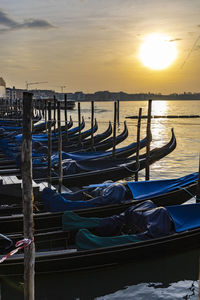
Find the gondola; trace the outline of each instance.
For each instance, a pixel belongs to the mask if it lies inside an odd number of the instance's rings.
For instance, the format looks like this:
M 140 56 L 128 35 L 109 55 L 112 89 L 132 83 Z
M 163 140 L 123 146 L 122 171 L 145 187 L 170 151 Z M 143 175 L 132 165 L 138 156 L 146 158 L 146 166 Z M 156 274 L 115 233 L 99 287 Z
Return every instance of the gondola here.
M 171 207 L 165 207 L 172 219 L 173 233 L 155 238 L 151 238 L 144 240 L 131 241 L 124 243 L 116 244 L 115 240 L 119 241 L 119 236 L 112 238 L 113 246 L 105 246 L 106 238 L 98 237 L 86 229 L 82 229 L 76 234 L 74 230 L 65 232 L 50 232 L 35 234 L 36 251 L 35 262 L 35 269 L 36 273 L 67 272 L 92 269 L 109 266 L 115 266 L 119 264 L 136 261 L 147 258 L 168 255 L 172 253 L 178 253 L 200 247 L 200 223 L 199 214 L 200 204 L 190 204 Z M 23 254 L 16 254 L 8 259 L 0 265 L 0 276 L 11 275 L 18 275 L 23 274 Z M 93 249 L 80 251 L 76 246 L 84 243 L 84 234 L 86 238 L 95 239 L 99 246 Z M 76 244 L 74 244 L 74 236 L 75 234 Z M 20 238 L 15 235 L 13 239 Z M 104 239 L 104 245 L 100 245 Z M 188 219 L 188 211 L 190 216 Z M 110 241 L 110 237 L 106 240 Z M 123 234 L 121 236 L 123 240 Z
M 102 182 L 107 180 L 111 180 L 116 181 L 133 175 L 138 170 L 142 170 L 146 165 L 146 154 L 144 154 L 139 156 L 139 164 L 137 165 L 136 161 L 136 157 L 132 157 L 125 159 L 108 160 L 108 159 L 103 160 L 82 161 L 78 162 L 71 160 L 66 161 L 62 164 L 63 170 L 63 184 L 69 187 L 72 186 L 80 186 L 87 185 L 93 183 Z M 170 140 L 167 144 L 160 148 L 156 148 L 150 151 L 149 164 L 152 164 L 158 160 L 164 157 L 173 151 L 176 147 L 176 141 L 175 134 L 172 128 L 172 136 Z M 45 171 L 45 168 L 35 168 L 33 173 L 35 177 L 33 178 L 38 178 L 38 174 L 42 174 L 42 171 Z M 52 183 L 54 184 L 58 183 L 58 177 L 52 177 Z M 58 168 L 55 164 L 54 170 L 54 174 L 57 174 Z
M 113 137 L 107 138 L 109 139 L 104 140 L 96 145 L 95 144 L 94 150 L 97 151 L 104 151 L 110 149 L 112 146 L 113 148 Z M 128 130 L 127 125 L 125 120 L 124 122 L 124 129 L 122 133 L 118 135 L 115 139 L 115 145 L 117 145 L 123 141 L 128 137 Z M 86 152 L 91 151 L 91 147 L 87 147 L 83 150 Z
M 70 145 L 64 145 L 63 150 L 66 152 L 83 151 L 83 152 L 86 150 L 83 150 L 91 146 L 91 137 L 89 137 L 82 140 L 81 143 L 74 143 L 74 142 Z M 93 141 L 93 147 L 104 140 L 108 138 L 112 133 L 112 126 L 110 121 L 108 127 L 103 133 L 102 133 L 95 135 L 94 134 Z
M 109 151 L 105 151 L 91 152 L 85 153 L 87 152 L 74 152 L 72 153 L 62 152 L 62 160 L 64 164 L 66 162 L 65 161 L 69 159 L 74 160 L 77 162 L 80 161 L 90 161 L 94 160 L 97 161 L 105 159 L 109 159 L 113 157 L 113 151 L 111 150 Z M 115 159 L 123 159 L 128 157 L 135 153 L 137 149 L 137 141 L 126 146 L 119 148 L 115 150 Z M 47 157 L 45 161 L 43 157 L 42 158 L 38 158 L 33 160 L 33 167 L 46 166 L 48 165 L 48 162 Z M 59 158 L 59 154 L 55 152 L 55 154 L 51 156 L 51 162 L 52 166 L 58 163 Z M 145 138 L 140 141 L 138 146 L 139 148 L 140 149 L 144 148 L 147 144 L 147 138 Z
M 48 134 L 44 134 L 44 133 L 39 135 L 37 134 L 32 136 L 32 139 L 33 143 L 36 142 L 40 142 L 42 144 L 46 145 L 48 142 Z M 85 122 L 83 117 L 80 126 L 78 126 L 68 130 L 68 135 L 70 136 L 74 136 L 78 131 L 79 133 L 79 129 L 82 130 L 85 126 Z M 14 141 L 17 143 L 21 143 L 22 139 L 22 134 L 20 134 L 14 137 Z M 52 137 L 52 141 L 55 143 L 57 142 L 58 138 L 56 137 Z M 62 136 L 63 140 L 64 140 L 66 133 L 64 132 L 66 131 L 62 132 Z M 57 136 L 59 135 L 57 134 L 56 134 Z
M 35 212 L 37 215 L 46 211 L 51 212 L 60 212 L 68 210 L 79 211 L 87 214 L 105 216 L 104 214 L 118 214 L 132 205 L 139 203 L 150 198 L 157 206 L 181 204 L 185 202 L 196 195 L 198 177 L 198 173 L 193 173 L 182 177 L 174 179 L 143 181 L 136 182 L 132 181 L 126 181 L 114 183 L 108 183 L 89 185 L 89 186 L 75 192 L 70 191 L 62 193 L 59 193 L 55 190 L 49 187 L 44 188 L 42 191 L 35 194 Z M 0 213 L 1 216 L 22 213 L 22 209 L 21 194 L 14 193 L 9 193 L 7 187 L 1 184 L 0 189 L 1 200 Z M 97 191 L 95 190 L 100 187 L 101 191 Z M 108 190 L 108 185 L 112 188 Z M 103 188 L 105 192 L 101 192 Z

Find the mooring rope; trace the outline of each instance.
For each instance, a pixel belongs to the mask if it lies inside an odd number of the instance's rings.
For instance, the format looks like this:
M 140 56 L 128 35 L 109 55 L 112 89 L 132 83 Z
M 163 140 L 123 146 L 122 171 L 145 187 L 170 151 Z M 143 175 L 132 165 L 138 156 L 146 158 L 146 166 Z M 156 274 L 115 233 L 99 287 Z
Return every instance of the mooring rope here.
M 0 260 L 0 263 L 4 262 L 7 258 L 15 254 L 20 250 L 27 247 L 31 244 L 33 240 L 32 240 L 25 238 L 25 239 L 18 241 L 15 245 L 16 249 L 15 249 L 11 251 L 7 254 L 3 256 Z

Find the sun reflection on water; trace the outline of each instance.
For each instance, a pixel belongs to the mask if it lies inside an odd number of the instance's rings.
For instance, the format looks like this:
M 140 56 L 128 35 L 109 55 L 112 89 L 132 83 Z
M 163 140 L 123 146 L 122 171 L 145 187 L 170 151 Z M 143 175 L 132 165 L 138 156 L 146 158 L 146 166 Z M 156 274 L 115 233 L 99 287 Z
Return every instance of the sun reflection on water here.
M 165 115 L 168 109 L 168 102 L 166 101 L 153 101 L 152 104 L 152 115 Z

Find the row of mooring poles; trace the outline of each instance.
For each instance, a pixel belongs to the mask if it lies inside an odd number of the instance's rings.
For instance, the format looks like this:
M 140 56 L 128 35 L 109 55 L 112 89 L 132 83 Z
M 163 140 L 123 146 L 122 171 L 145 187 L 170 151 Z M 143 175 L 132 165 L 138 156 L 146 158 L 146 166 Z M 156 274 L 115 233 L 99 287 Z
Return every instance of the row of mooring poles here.
M 56 108 L 57 110 L 58 138 L 59 172 L 59 189 L 61 189 L 62 181 L 62 134 L 61 130 L 60 107 L 60 103 L 54 97 L 54 121 L 56 121 Z M 147 127 L 146 131 L 147 135 L 146 158 L 145 180 L 149 180 L 150 178 L 149 157 L 150 159 L 150 144 L 152 139 L 151 128 L 151 118 L 152 104 L 152 100 L 148 100 L 148 112 Z M 136 161 L 136 165 L 135 180 L 138 181 L 139 163 L 140 138 L 141 119 L 142 109 L 140 108 L 138 117 L 137 132 L 137 138 Z M 119 112 L 119 106 L 118 101 L 114 101 L 114 110 L 113 133 L 113 139 L 112 156 L 115 160 L 116 142 L 116 126 L 118 118 Z M 48 171 L 48 177 L 50 182 L 51 172 L 51 166 L 50 157 L 52 153 L 51 132 L 51 103 L 49 103 L 48 112 L 49 110 L 48 117 L 50 123 L 48 127 L 49 144 L 48 149 L 49 164 Z M 93 133 L 94 129 L 94 100 L 91 103 L 91 151 L 94 151 L 94 137 Z M 81 111 L 80 102 L 78 102 L 78 115 L 79 137 L 79 143 L 81 143 Z M 65 131 L 66 139 L 68 142 L 67 106 L 67 100 L 65 96 Z M 55 127 L 54 130 L 55 133 Z

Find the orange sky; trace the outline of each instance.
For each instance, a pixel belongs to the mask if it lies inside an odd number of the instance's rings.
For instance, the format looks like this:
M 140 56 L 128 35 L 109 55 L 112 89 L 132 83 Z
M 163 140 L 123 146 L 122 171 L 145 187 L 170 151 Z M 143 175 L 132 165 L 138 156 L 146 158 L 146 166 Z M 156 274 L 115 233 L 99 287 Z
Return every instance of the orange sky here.
M 200 92 L 199 84 L 200 64 L 200 18 L 200 1 L 194 0 L 170 0 L 166 1 L 158 0 L 76 0 L 22 0 L 18 2 L 14 0 L 2 0 L 0 10 L 0 41 L 1 45 L 0 58 L 1 71 L 0 75 L 4 78 L 8 86 L 14 85 L 18 88 L 25 88 L 25 82 L 40 82 L 47 81 L 48 83 L 31 87 L 53 89 L 60 91 L 60 86 L 67 85 L 66 92 L 82 91 L 86 93 L 103 90 L 116 91 L 122 91 L 130 93 L 145 92 L 155 92 L 168 93 L 189 91 L 194 92 Z M 178 57 L 170 67 L 165 70 L 155 71 L 146 68 L 138 58 L 139 49 L 144 38 L 151 33 L 158 33 L 165 34 L 171 37 L 171 42 L 175 43 L 178 51 Z

